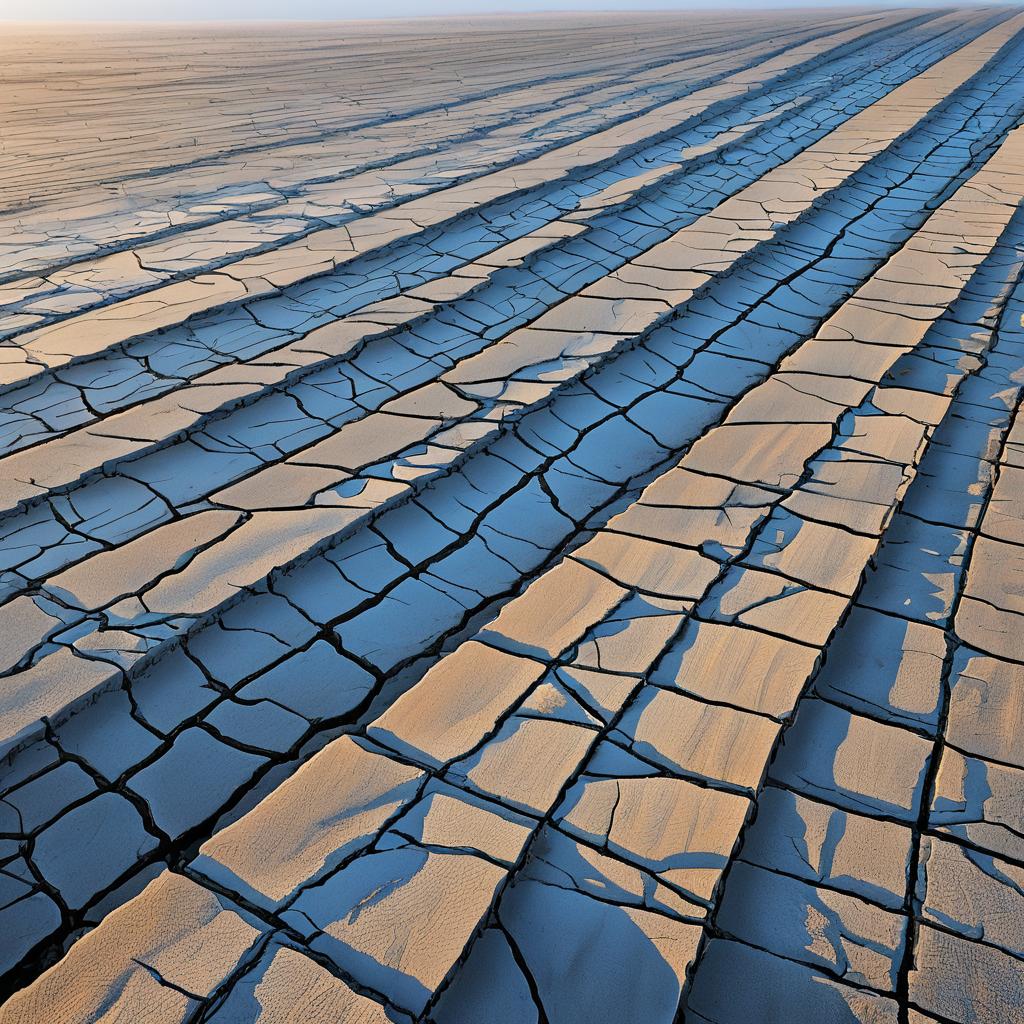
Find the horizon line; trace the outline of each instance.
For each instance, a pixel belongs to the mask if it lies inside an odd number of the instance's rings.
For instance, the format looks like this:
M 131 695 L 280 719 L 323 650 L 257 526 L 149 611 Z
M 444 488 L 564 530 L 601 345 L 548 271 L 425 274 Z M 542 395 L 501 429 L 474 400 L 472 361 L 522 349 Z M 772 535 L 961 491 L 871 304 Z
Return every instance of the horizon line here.
M 105 25 L 109 26 L 164 25 L 239 25 L 272 24 L 333 25 L 353 23 L 432 21 L 451 19 L 475 20 L 512 17 L 541 19 L 567 15 L 611 16 L 620 15 L 661 15 L 677 13 L 720 13 L 724 11 L 748 12 L 755 11 L 765 12 L 801 10 L 840 9 L 881 10 L 912 7 L 933 8 L 1024 7 L 1024 0 L 887 0 L 851 0 L 847 2 L 831 3 L 826 0 L 799 0 L 763 6 L 755 0 L 719 3 L 714 0 L 681 3 L 675 7 L 649 7 L 587 8 L 569 7 L 540 10 L 519 10 L 512 8 L 497 8 L 468 14 L 464 11 L 366 16 L 354 15 L 339 18 L 258 16 L 239 18 L 197 17 L 181 18 L 132 18 L 96 16 L 85 18 L 44 17 L 40 18 L 0 17 L 0 24 L 11 25 L 56 26 Z

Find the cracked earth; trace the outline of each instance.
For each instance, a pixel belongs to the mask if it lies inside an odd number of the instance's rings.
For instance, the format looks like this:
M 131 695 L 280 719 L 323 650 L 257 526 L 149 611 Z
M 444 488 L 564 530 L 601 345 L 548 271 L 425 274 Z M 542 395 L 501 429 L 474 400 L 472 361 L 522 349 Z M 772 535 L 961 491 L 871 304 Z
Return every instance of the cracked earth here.
M 205 30 L 11 31 L 3 41 L 0 284 L 0 1024 L 301 1024 L 1009 1024 L 1024 1021 L 1024 218 L 1024 15 L 1008 8 L 618 16 Z

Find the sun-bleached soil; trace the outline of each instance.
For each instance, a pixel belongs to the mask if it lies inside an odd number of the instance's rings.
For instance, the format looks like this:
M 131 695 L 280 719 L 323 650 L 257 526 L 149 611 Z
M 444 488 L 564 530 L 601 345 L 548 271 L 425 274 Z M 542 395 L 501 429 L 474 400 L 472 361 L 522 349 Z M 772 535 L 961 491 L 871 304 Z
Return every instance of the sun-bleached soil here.
M 1024 13 L 997 7 L 477 19 L 262 27 L 12 28 L 0 42 L 0 999 L 0 1024 L 854 1024 L 1008 1024 L 1024 1020 L 1024 185 Z

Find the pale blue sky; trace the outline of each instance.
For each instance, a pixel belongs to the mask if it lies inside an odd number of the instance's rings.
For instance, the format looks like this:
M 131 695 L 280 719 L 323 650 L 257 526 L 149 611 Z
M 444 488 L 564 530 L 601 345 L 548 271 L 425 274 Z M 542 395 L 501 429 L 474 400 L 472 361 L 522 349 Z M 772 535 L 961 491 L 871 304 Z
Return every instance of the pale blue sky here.
M 600 10 L 624 10 L 720 9 L 732 7 L 773 8 L 788 6 L 831 6 L 836 0 L 0 0 L 0 19 L 57 20 L 140 20 L 251 19 L 279 18 L 328 20 L 367 17 L 399 17 L 446 14 L 481 14 L 502 11 Z

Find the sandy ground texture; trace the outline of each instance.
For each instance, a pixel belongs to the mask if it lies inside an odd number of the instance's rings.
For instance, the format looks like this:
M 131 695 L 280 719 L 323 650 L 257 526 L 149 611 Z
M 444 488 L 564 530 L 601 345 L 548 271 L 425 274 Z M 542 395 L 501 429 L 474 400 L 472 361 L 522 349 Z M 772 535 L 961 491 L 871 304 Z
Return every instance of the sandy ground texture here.
M 12 28 L 0 40 L 0 1004 L 0 1024 L 1009 1024 L 1024 1021 L 1024 281 L 1024 15 L 1010 8 L 856 9 L 236 27 Z

